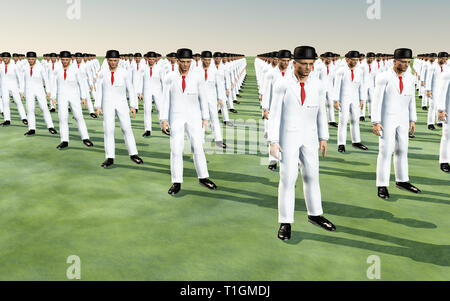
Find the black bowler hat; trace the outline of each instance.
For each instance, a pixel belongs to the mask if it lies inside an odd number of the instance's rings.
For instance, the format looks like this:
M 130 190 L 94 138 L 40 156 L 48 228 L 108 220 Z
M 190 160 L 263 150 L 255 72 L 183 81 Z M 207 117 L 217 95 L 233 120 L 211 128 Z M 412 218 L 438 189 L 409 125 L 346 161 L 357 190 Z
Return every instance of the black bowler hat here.
M 120 58 L 120 56 L 119 51 L 115 50 L 108 50 L 106 54 L 105 58 L 118 58 L 116 59 Z
M 300 47 L 296 47 L 294 51 L 294 59 L 317 59 L 317 54 L 314 47 L 309 46 L 298 46 Z
M 21 56 L 17 53 L 13 53 L 12 57 L 18 57 Z
M 50 55 L 48 56 L 53 57 L 57 57 L 57 54 L 55 53 L 50 53 Z
M 212 52 L 210 51 L 203 51 L 201 54 L 201 58 L 212 58 Z
M 11 55 L 9 52 L 3 52 L 1 56 L 3 57 L 1 58 L 8 58 L 9 57 L 10 59 Z
M 280 50 L 277 55 L 279 59 L 289 58 L 290 59 L 292 55 L 291 52 L 292 51 L 286 50 Z
M 441 58 L 445 58 L 449 56 L 450 55 L 446 52 L 439 52 L 438 57 Z
M 176 58 L 177 56 L 177 54 L 173 52 L 171 54 L 170 52 L 167 56 L 167 57 L 171 57 Z
M 214 52 L 213 57 L 217 58 L 215 57 L 219 58 L 222 57 L 222 53 L 218 52 Z
M 147 52 L 146 57 L 149 58 L 156 58 L 157 56 L 157 54 L 155 52 L 151 51 L 149 52 Z
M 349 51 L 346 55 L 346 58 L 352 59 L 355 58 L 360 58 L 360 54 L 359 51 L 351 50 L 353 51 Z
M 333 57 L 334 57 L 334 54 L 331 52 L 325 52 L 322 56 L 326 58 Z
M 192 50 L 186 48 L 182 48 L 177 50 L 176 57 L 179 59 L 192 59 L 193 56 L 192 51 Z
M 26 58 L 36 58 L 37 56 L 36 52 L 27 52 L 26 56 L 28 57 Z
M 429 57 L 433 57 L 433 58 L 437 57 L 437 54 L 435 53 L 431 53 L 430 52 Z
M 78 52 L 73 55 L 78 58 L 79 58 L 83 56 L 82 53 Z
M 394 53 L 394 59 L 412 59 L 412 50 L 407 48 L 398 48 L 400 49 L 396 49 Z
M 61 58 L 71 58 L 71 53 L 68 51 L 61 51 L 59 55 L 60 55 Z
M 200 57 L 202 56 L 198 53 L 195 53 L 194 55 L 193 53 L 193 57 Z
M 136 53 L 135 52 L 134 57 L 142 57 L 142 54 L 140 53 Z
M 368 52 L 366 56 L 367 58 L 371 58 L 375 57 L 375 53 L 371 52 Z

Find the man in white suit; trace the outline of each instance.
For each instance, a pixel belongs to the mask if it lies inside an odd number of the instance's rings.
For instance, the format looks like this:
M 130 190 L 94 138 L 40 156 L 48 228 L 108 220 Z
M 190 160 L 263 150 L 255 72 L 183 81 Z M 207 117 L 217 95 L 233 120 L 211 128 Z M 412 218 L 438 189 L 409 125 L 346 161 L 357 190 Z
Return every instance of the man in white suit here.
M 273 156 L 278 157 L 281 152 L 280 169 L 280 180 L 278 192 L 279 222 L 281 224 L 278 233 L 278 238 L 282 240 L 289 240 L 291 236 L 291 225 L 294 221 L 295 199 L 295 186 L 298 175 L 299 164 L 303 180 L 303 188 L 308 214 L 308 221 L 330 231 L 336 230 L 335 226 L 321 215 L 323 214 L 319 181 L 319 160 L 317 151 L 319 147 L 324 157 L 327 150 L 327 141 L 329 137 L 325 105 L 325 89 L 320 79 L 309 77 L 312 67 L 317 56 L 314 47 L 302 46 L 294 49 L 294 71 L 286 77 L 281 78 L 275 83 L 269 121 L 268 136 L 271 146 L 270 151 Z
M 450 167 L 449 165 L 450 161 L 450 122 L 448 116 L 449 111 L 450 113 L 450 69 L 447 69 L 441 76 L 440 81 L 438 84 L 438 89 L 437 95 L 434 96 L 435 98 L 438 114 L 439 121 L 443 123 L 442 134 L 440 149 L 440 156 L 439 160 L 440 164 L 440 167 L 443 172 L 450 173 Z
M 136 94 L 130 78 L 128 70 L 118 67 L 119 59 L 119 52 L 115 50 L 109 50 L 106 54 L 106 59 L 109 66 L 100 72 L 96 83 L 95 106 L 98 117 L 102 114 L 104 119 L 103 124 L 104 129 L 105 151 L 106 160 L 102 163 L 101 167 L 108 167 L 114 164 L 115 152 L 114 129 L 115 131 L 115 117 L 117 114 L 123 134 L 126 146 L 131 160 L 137 164 L 143 164 L 143 160 L 139 157 L 134 136 L 131 125 L 130 112 L 135 117 L 138 104 Z M 130 109 L 128 105 L 126 91 L 130 100 Z
M 369 149 L 361 143 L 359 122 L 360 112 L 364 104 L 365 98 L 363 76 L 362 68 L 357 67 L 360 55 L 358 51 L 349 51 L 346 55 L 346 60 L 347 64 L 343 66 L 336 71 L 334 86 L 335 107 L 339 112 L 338 137 L 338 151 L 342 153 L 346 151 L 345 147 L 347 134 L 347 124 L 350 119 L 350 129 L 353 148 L 354 147 L 365 151 Z
M 387 188 L 389 184 L 392 153 L 394 155 L 394 162 L 396 181 L 396 186 L 414 193 L 422 192 L 416 187 L 409 183 L 408 168 L 408 140 L 409 133 L 414 134 L 417 117 L 416 112 L 415 89 L 415 79 L 411 72 L 407 72 L 412 56 L 412 50 L 405 48 L 395 49 L 394 58 L 394 66 L 377 76 L 376 80 L 372 110 L 372 115 L 373 131 L 379 138 L 379 151 L 377 163 L 377 175 L 376 184 L 378 188 L 378 196 L 384 199 L 388 199 L 390 195 Z
M 180 191 L 183 180 L 183 152 L 185 131 L 187 132 L 193 154 L 195 166 L 200 184 L 212 190 L 218 189 L 212 181 L 208 179 L 209 176 L 206 159 L 203 147 L 203 129 L 207 130 L 209 117 L 208 106 L 208 102 L 205 87 L 205 83 L 198 72 L 190 72 L 190 68 L 192 61 L 192 50 L 184 48 L 180 48 L 176 53 L 178 68 L 166 75 L 164 82 L 162 109 L 160 113 L 160 119 L 162 131 L 169 135 L 169 129 L 170 127 L 171 167 L 172 185 L 168 192 L 172 196 Z
M 435 96 L 437 96 L 438 89 L 438 83 L 441 76 L 448 68 L 447 64 L 448 54 L 447 52 L 440 52 L 438 55 L 434 53 L 430 54 L 430 64 L 426 73 L 425 84 L 425 89 L 427 97 L 429 100 L 428 118 L 427 122 L 429 130 L 436 130 L 434 125 L 436 121 L 438 112 L 437 111 L 437 104 L 435 100 Z M 438 119 L 437 125 L 442 128 L 442 123 Z M 438 57 L 437 61 L 434 61 L 435 57 Z
M 50 100 L 51 93 L 49 80 L 48 78 L 48 74 L 41 63 L 37 63 L 37 56 L 35 52 L 27 52 L 28 64 L 23 67 L 22 71 L 24 78 L 24 87 L 28 117 L 28 124 L 29 130 L 24 134 L 27 136 L 35 134 L 36 129 L 35 106 L 36 99 L 37 100 L 45 121 L 47 128 L 51 134 L 58 134 L 54 127 L 53 123 L 46 99 Z M 45 90 L 43 89 L 45 84 Z

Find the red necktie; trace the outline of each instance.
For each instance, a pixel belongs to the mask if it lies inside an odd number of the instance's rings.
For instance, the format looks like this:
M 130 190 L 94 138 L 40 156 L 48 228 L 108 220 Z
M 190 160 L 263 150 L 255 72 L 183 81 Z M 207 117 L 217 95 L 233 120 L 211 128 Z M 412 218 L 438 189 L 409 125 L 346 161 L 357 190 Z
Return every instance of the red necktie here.
M 64 80 L 66 80 L 67 75 L 67 71 L 66 73 L 67 69 L 64 69 Z
M 150 77 L 152 77 L 152 67 L 150 67 Z
M 52 71 L 54 71 L 54 62 L 52 65 Z
M 443 66 L 441 66 L 441 72 L 443 72 Z
M 139 64 L 137 64 L 137 71 L 139 71 Z
M 185 76 L 182 76 L 182 87 L 183 93 L 184 93 L 186 86 Z
M 115 84 L 114 83 L 114 72 L 111 72 L 111 85 Z
M 7 73 L 7 65 L 5 63 L 5 76 Z
M 312 65 L 312 71 L 314 71 L 314 65 Z
M 30 77 L 32 77 L 33 73 L 33 67 L 30 67 Z
M 329 66 L 327 66 L 327 75 L 329 75 Z
M 205 69 L 205 81 L 207 81 L 207 69 Z
M 282 76 L 284 77 L 285 73 L 286 72 L 282 72 Z
M 378 70 L 380 67 L 380 63 L 378 61 Z
M 301 89 L 301 98 L 302 104 L 303 106 L 306 96 L 306 94 L 304 86 L 305 85 L 304 83 L 300 83 Z
M 79 63 L 78 66 L 78 70 L 80 66 L 80 65 Z
M 172 71 L 174 71 L 174 65 L 172 65 Z
M 367 65 L 369 66 L 369 73 L 371 73 L 371 65 Z
M 196 67 L 198 67 L 198 61 L 196 61 Z
M 399 76 L 400 88 L 400 94 L 401 94 L 403 90 L 403 85 L 402 78 L 403 77 Z
M 217 66 L 216 65 L 217 71 L 219 66 L 218 65 Z
M 354 79 L 354 70 L 351 70 L 351 78 L 353 82 Z

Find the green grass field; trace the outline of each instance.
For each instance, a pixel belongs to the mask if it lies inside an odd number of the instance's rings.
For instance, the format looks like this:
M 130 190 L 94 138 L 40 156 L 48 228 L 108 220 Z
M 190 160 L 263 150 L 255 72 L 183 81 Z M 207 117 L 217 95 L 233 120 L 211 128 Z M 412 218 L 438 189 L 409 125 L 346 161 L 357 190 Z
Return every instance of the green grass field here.
M 366 261 L 371 254 L 381 258 L 381 280 L 450 280 L 450 219 L 450 176 L 440 171 L 438 160 L 441 129 L 432 132 L 426 129 L 426 112 L 422 111 L 418 100 L 418 120 L 416 138 L 410 141 L 409 164 L 411 182 L 423 190 L 423 195 L 414 195 L 396 188 L 393 181 L 390 188 L 391 200 L 381 200 L 376 196 L 375 175 L 378 144 L 376 136 L 372 134 L 370 122 L 361 124 L 362 140 L 370 149 L 366 153 L 349 147 L 346 154 L 337 153 L 336 129 L 331 127 L 328 157 L 321 158 L 320 175 L 324 213 L 337 227 L 337 232 L 330 233 L 308 223 L 300 177 L 296 189 L 296 210 L 291 241 L 286 243 L 277 239 L 277 202 L 278 172 L 271 172 L 263 162 L 267 154 L 207 154 L 210 177 L 219 187 L 217 191 L 210 191 L 198 184 L 191 154 L 185 156 L 185 175 L 182 190 L 175 198 L 166 194 L 171 184 L 169 138 L 161 133 L 155 110 L 152 138 L 143 138 L 143 107 L 132 122 L 139 153 L 146 164 L 138 166 L 129 159 L 118 122 L 116 126 L 116 163 L 114 168 L 105 170 L 99 166 L 104 160 L 102 121 L 93 119 L 84 111 L 94 148 L 86 148 L 81 142 L 75 121 L 70 118 L 70 148 L 58 152 L 59 135 L 51 135 L 46 131 L 41 112 L 36 108 L 38 125 L 36 137 L 25 137 L 26 127 L 20 123 L 16 108 L 12 103 L 12 126 L 0 129 L 0 280 L 66 280 L 67 256 L 74 255 L 81 257 L 81 280 L 368 280 L 366 273 L 369 265 Z M 261 118 L 252 58 L 248 58 L 248 78 L 236 108 L 239 113 L 230 117 L 246 120 Z M 55 126 L 59 130 L 57 114 L 52 113 Z

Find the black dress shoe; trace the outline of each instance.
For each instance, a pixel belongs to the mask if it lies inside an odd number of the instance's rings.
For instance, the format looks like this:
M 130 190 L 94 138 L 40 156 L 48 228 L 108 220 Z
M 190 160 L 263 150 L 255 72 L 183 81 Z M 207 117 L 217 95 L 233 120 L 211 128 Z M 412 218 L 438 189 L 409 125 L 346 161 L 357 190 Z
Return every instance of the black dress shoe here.
M 421 193 L 421 190 L 416 187 L 408 182 L 396 182 L 396 186 L 399 188 L 409 191 L 416 194 Z
M 151 132 L 149 131 L 145 131 L 143 135 L 141 136 L 146 137 L 147 137 L 151 136 Z
M 382 198 L 383 199 L 389 199 L 390 196 L 388 191 L 387 187 L 378 187 L 378 197 Z
M 218 111 L 218 114 L 222 114 L 222 112 L 220 108 Z
M 94 146 L 92 142 L 88 139 L 84 139 L 83 142 L 87 147 L 93 147 Z
M 234 109 L 230 109 L 229 111 L 233 113 L 239 113 Z
M 312 216 L 308 215 L 308 221 L 313 224 L 318 226 L 328 231 L 335 231 L 336 229 L 336 228 L 333 223 L 332 223 L 322 216 Z
M 68 147 L 68 142 L 63 141 L 63 142 L 58 145 L 57 148 L 58 149 L 63 149 Z
M 98 117 L 95 113 L 90 113 L 90 116 L 95 119 L 99 118 Z
M 28 125 L 28 120 L 27 119 L 23 119 L 22 121 L 24 125 Z
M 415 135 L 411 134 L 409 134 L 409 138 L 411 139 L 415 138 Z
M 420 95 L 419 98 L 420 99 L 424 98 Z M 423 107 L 422 106 L 422 108 L 423 108 Z
M 221 147 L 221 148 L 226 149 L 227 147 L 227 145 L 221 141 L 217 141 L 216 144 L 216 146 Z
M 291 236 L 291 225 L 286 223 L 282 223 L 280 226 L 278 233 L 278 238 L 284 241 L 290 240 Z
M 441 123 L 437 123 L 437 126 L 441 128 L 443 127 L 443 124 Z
M 169 133 L 167 133 L 163 131 L 161 132 L 164 134 L 168 136 L 170 136 L 170 129 L 167 129 L 167 132 Z
M 136 113 L 137 115 L 139 110 L 137 109 L 136 109 Z
M 53 108 L 49 110 L 51 111 L 49 112 L 53 112 L 52 113 L 57 111 L 55 110 L 57 109 Z
M 368 118 L 371 119 L 371 115 L 369 115 Z
M 343 153 L 346 151 L 345 148 L 345 146 L 343 145 L 339 145 L 338 148 L 338 152 Z
M 231 127 L 235 126 L 232 124 L 234 123 L 232 123 L 229 121 L 224 121 L 224 123 L 223 121 L 224 125 Z
M 130 155 L 130 159 L 137 164 L 142 164 L 144 163 L 142 159 L 136 155 L 132 155 L 131 157 Z
M 71 108 L 68 108 L 68 112 L 71 112 Z
M 6 120 L 8 121 L 5 121 L 0 125 L 5 126 L 9 126 L 10 125 L 10 121 Z
M 207 178 L 203 178 L 205 179 L 199 179 L 199 183 L 204 186 L 211 190 L 216 190 L 217 188 L 217 187 L 212 181 Z
M 362 144 L 360 143 L 352 143 L 352 146 L 359 149 L 364 150 L 368 150 L 368 148 Z
M 180 191 L 181 187 L 181 183 L 173 183 L 173 184 L 168 191 L 169 196 L 170 195 L 174 195 L 178 193 Z
M 365 117 L 361 116 L 360 119 L 361 122 L 365 122 Z
M 233 103 L 238 104 L 240 104 L 240 102 L 236 100 L 234 100 Z
M 26 136 L 33 135 L 35 134 L 35 130 L 31 130 L 27 131 L 24 135 Z
M 429 126 L 428 124 L 428 129 L 431 130 L 435 130 L 435 126 L 431 124 Z
M 101 165 L 101 167 L 108 167 L 114 164 L 114 159 L 112 158 L 107 158 Z
M 52 134 L 57 134 L 57 131 L 53 128 L 49 128 L 48 131 Z
M 426 106 L 422 106 L 422 110 L 427 111 L 428 109 Z
M 440 169 L 445 172 L 448 173 L 450 172 L 450 167 L 449 163 L 441 163 L 440 165 Z
M 334 127 L 338 128 L 338 124 L 335 122 L 329 122 L 329 125 Z
M 268 166 L 268 169 L 273 171 L 277 169 L 277 161 L 271 161 Z

